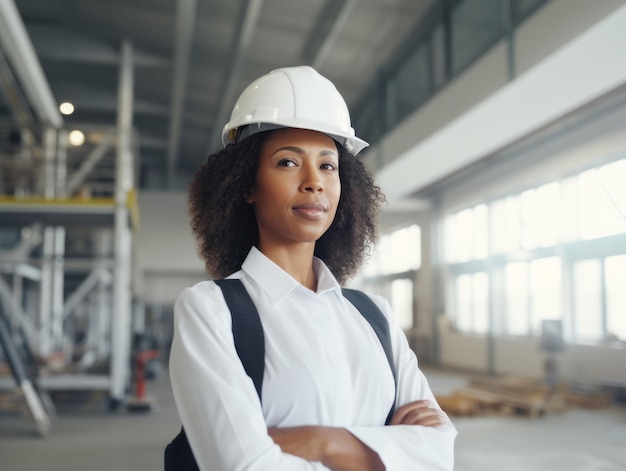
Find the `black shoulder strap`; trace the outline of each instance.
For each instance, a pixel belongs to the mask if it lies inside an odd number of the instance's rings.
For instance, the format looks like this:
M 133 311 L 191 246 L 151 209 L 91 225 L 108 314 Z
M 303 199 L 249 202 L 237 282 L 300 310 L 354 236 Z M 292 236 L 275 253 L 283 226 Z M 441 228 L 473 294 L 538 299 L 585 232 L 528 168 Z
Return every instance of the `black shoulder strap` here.
M 265 362 L 265 350 L 263 328 L 256 308 L 247 291 L 239 279 L 224 279 L 214 281 L 221 289 L 231 314 L 232 322 L 232 329 L 236 351 L 241 360 L 246 372 L 253 382 L 260 400 Z M 164 455 L 164 471 L 200 471 L 183 428 L 179 433 L 166 447 Z
M 248 375 L 252 379 L 260 400 L 265 363 L 265 350 L 263 329 L 258 312 L 247 291 L 239 279 L 214 280 L 222 291 L 227 304 L 231 312 L 233 336 L 236 350 Z M 351 289 L 343 288 L 342 293 L 359 311 L 372 327 L 382 345 L 391 369 L 397 389 L 396 369 L 394 364 L 390 332 L 388 322 L 376 304 L 363 292 Z M 165 449 L 165 471 L 197 471 L 198 467 L 183 428 L 181 431 Z M 395 399 L 387 417 L 386 424 L 389 424 L 395 410 Z
M 239 279 L 224 279 L 214 281 L 221 289 L 231 313 L 232 323 L 232 329 L 236 351 L 240 358 L 246 372 L 253 382 L 259 398 L 262 399 L 262 386 L 265 363 L 265 348 L 262 324 L 257 310 L 247 291 Z
M 383 348 L 393 375 L 395 385 L 397 391 L 397 374 L 393 355 L 389 325 L 388 321 L 375 303 L 363 292 L 358 290 L 346 288 L 342 288 L 343 296 L 351 302 L 369 323 L 376 334 Z M 395 397 L 394 401 L 387 417 L 386 423 L 388 425 L 395 411 Z

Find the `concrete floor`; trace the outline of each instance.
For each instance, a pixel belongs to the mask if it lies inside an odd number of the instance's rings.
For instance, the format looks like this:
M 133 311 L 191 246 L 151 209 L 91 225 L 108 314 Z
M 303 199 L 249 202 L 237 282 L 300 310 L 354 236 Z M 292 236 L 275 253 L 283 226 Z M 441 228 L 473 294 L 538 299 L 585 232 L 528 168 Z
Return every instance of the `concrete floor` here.
M 177 432 L 180 425 L 169 388 L 168 378 L 165 374 L 161 379 L 148 384 L 149 393 L 154 396 L 160 407 L 158 412 L 137 415 L 124 412 L 109 414 L 103 408 L 93 405 L 61 409 L 49 436 L 41 438 L 36 435 L 33 424 L 20 416 L 4 413 L 0 414 L 0 471 L 119 471 L 163 469 L 162 460 L 164 446 Z M 503 471 L 626 471 L 626 407 L 614 407 L 598 411 L 572 409 L 562 414 L 535 419 L 520 417 L 454 418 L 459 433 L 456 449 L 456 471 L 496 470 Z M 463 376 L 435 371 L 426 371 L 434 393 L 445 394 L 466 382 Z

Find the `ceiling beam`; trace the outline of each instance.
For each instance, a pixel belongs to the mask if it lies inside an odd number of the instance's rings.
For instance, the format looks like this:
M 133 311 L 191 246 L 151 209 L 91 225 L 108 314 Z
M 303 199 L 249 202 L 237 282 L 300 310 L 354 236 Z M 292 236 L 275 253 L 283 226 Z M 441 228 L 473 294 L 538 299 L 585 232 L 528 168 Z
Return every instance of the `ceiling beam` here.
M 28 29 L 31 38 L 42 61 L 60 61 L 78 63 L 86 63 L 109 64 L 117 67 L 120 61 L 119 48 L 112 43 L 70 30 L 63 27 L 51 26 L 44 24 L 30 24 Z M 135 67 L 171 67 L 171 62 L 168 58 L 145 51 L 135 50 L 133 61 Z
M 177 0 L 176 21 L 173 76 L 172 83 L 172 96 L 170 110 L 170 116 L 168 142 L 167 170 L 168 187 L 172 185 L 178 154 L 186 89 L 190 55 L 195 24 L 196 10 L 196 0 Z
M 64 80 L 53 83 L 54 91 L 60 102 L 65 101 L 69 101 L 74 105 L 76 109 L 75 113 L 78 114 L 83 111 L 108 112 L 115 112 L 117 109 L 117 95 L 115 91 L 107 88 L 86 85 L 85 83 L 72 80 Z M 163 117 L 170 117 L 170 107 L 152 100 L 140 99 L 135 96 L 133 111 L 134 115 L 149 115 Z
M 63 120 L 51 91 L 32 43 L 13 0 L 2 0 L 0 4 L 0 44 L 13 68 L 16 76 L 23 88 L 30 104 L 34 110 L 37 117 L 43 124 L 60 128 L 63 124 Z
M 358 1 L 359 0 L 327 0 L 327 1 L 319 16 L 303 49 L 302 56 L 304 62 L 319 70 L 326 60 L 329 54 L 332 50 L 339 35 Z
M 256 30 L 263 2 L 262 0 L 250 0 L 246 2 L 243 2 L 243 6 L 234 35 L 234 39 L 226 71 L 223 77 L 219 102 L 217 106 L 217 111 L 214 115 L 215 118 L 209 136 L 209 145 L 207 150 L 207 154 L 214 152 L 220 142 L 220 138 L 223 124 L 227 122 L 230 108 L 233 104 L 237 83 L 239 69 L 244 55 Z
M 4 89 L 7 103 L 12 111 L 18 124 L 22 127 L 30 127 L 34 122 L 32 114 L 26 100 L 18 86 L 13 73 L 0 47 L 0 89 Z

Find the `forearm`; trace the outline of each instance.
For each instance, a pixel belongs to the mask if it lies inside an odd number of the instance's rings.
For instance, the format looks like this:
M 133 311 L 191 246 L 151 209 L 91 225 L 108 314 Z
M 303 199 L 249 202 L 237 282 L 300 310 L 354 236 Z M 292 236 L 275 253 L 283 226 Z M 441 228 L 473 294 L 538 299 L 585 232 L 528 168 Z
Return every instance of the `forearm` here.
M 373 451 L 346 429 L 336 427 L 305 426 L 301 427 L 281 428 L 269 428 L 269 434 L 284 452 L 312 461 L 318 461 L 334 471 L 375 471 L 384 470 L 384 466 L 377 453 Z

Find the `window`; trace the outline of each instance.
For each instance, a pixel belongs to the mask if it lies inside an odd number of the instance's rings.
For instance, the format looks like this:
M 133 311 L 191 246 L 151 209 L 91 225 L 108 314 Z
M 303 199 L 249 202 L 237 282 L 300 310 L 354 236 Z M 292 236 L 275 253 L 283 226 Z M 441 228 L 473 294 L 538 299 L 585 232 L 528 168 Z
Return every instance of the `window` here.
M 511 335 L 528 335 L 530 325 L 528 316 L 529 310 L 529 281 L 528 264 L 525 262 L 514 262 L 505 265 L 505 295 L 506 317 L 504 332 Z
M 506 335 L 540 335 L 543 320 L 562 320 L 565 340 L 577 342 L 599 342 L 626 339 L 626 209 L 626 159 L 622 159 L 508 195 L 455 211 L 444 219 L 444 258 L 450 283 L 451 317 L 460 331 L 479 333 L 487 332 L 493 319 L 493 328 Z M 502 287 L 494 294 L 489 293 L 490 286 Z M 490 295 L 497 312 L 490 313 Z
M 421 231 L 419 225 L 412 225 L 382 236 L 364 270 L 363 275 L 356 282 L 365 286 L 368 291 L 384 296 L 389 300 L 396 320 L 403 329 L 411 329 L 414 324 L 414 281 L 421 263 Z
M 367 262 L 365 275 L 369 276 L 386 275 L 396 273 L 400 273 L 418 269 L 421 264 L 421 233 L 419 225 L 412 225 L 405 228 L 397 230 L 381 237 L 375 249 L 372 258 Z
M 554 246 L 560 235 L 560 186 L 558 182 L 554 182 L 535 189 L 526 191 L 521 194 L 521 244 L 524 249 L 532 249 L 538 247 Z
M 391 282 L 391 292 L 390 301 L 394 314 L 396 320 L 403 329 L 409 329 L 413 327 L 413 322 L 414 314 L 413 310 L 414 296 L 413 281 L 409 279 L 396 279 Z
M 549 257 L 534 260 L 529 264 L 530 280 L 530 306 L 532 333 L 538 335 L 541 331 L 541 324 L 543 320 L 554 319 L 561 319 L 562 315 L 561 262 L 560 258 L 556 257 Z
M 605 260 L 606 305 L 607 323 L 607 335 L 608 339 L 626 341 L 626 255 L 609 256 Z
M 372 144 L 419 107 L 429 98 L 478 59 L 500 40 L 507 40 L 505 34 L 510 26 L 517 27 L 547 0 L 511 0 L 510 19 L 505 16 L 505 0 L 451 0 L 447 1 L 430 1 L 430 10 L 412 32 L 401 49 L 381 68 L 381 72 L 360 95 L 358 102 L 354 107 L 353 122 L 361 137 Z
M 456 279 L 456 292 L 457 296 L 456 303 L 456 327 L 462 331 L 480 333 L 487 333 L 489 324 L 489 295 L 488 278 L 486 272 L 480 272 L 476 273 L 459 275 Z
M 487 256 L 488 242 L 488 210 L 486 205 L 481 204 L 474 207 L 460 211 L 450 216 L 446 222 L 446 250 L 447 260 L 451 262 L 465 262 L 471 260 L 476 260 L 483 259 Z
M 603 338 L 602 308 L 601 263 L 599 259 L 593 259 L 589 260 L 583 260 L 575 263 L 573 269 L 574 278 L 573 283 L 573 288 L 574 300 L 573 309 L 575 322 L 574 327 L 574 337 L 578 340 L 595 340 Z
M 519 24 L 527 17 L 538 8 L 546 2 L 546 0 L 512 0 L 512 10 L 513 20 L 514 24 Z
M 423 43 L 420 47 L 415 50 L 402 66 L 398 70 L 394 81 L 393 96 L 395 100 L 395 111 L 394 122 L 400 122 L 418 107 L 430 94 L 430 84 L 428 54 L 428 43 Z
M 561 319 L 562 315 L 561 288 L 561 260 L 557 257 L 549 257 L 534 260 L 530 262 L 514 262 L 506 264 L 504 270 L 504 287 L 506 316 L 504 332 L 511 335 L 517 335 L 540 334 L 543 320 Z
M 375 92 L 370 92 L 370 99 L 362 102 L 354 114 L 354 129 L 357 129 L 359 137 L 371 143 L 375 142 L 383 133 L 384 120 L 381 119 L 382 100 L 377 96 Z
M 491 231 L 493 242 L 493 252 L 497 254 L 516 252 L 520 245 L 520 232 L 521 234 L 520 224 L 521 220 L 520 211 L 519 197 L 515 196 L 511 196 L 501 200 L 496 201 L 490 205 L 493 213 L 493 218 L 491 226 Z
M 502 18 L 502 0 L 465 0 L 452 11 L 452 56 L 453 70 L 455 74 L 459 72 L 472 62 L 501 37 L 503 33 Z
M 582 239 L 592 239 L 626 232 L 626 190 L 623 183 L 626 179 L 626 161 L 622 160 L 597 169 L 593 169 L 580 174 L 577 179 L 578 201 L 580 209 L 579 233 Z

